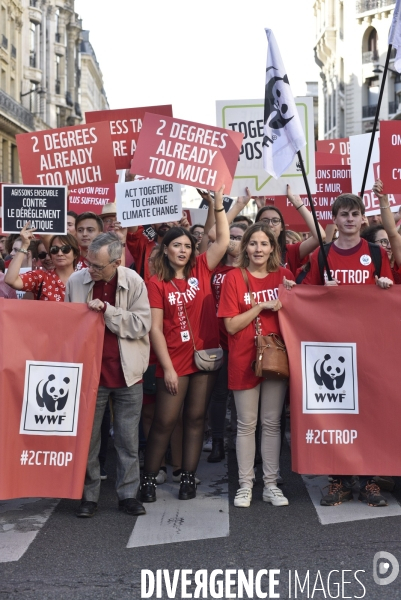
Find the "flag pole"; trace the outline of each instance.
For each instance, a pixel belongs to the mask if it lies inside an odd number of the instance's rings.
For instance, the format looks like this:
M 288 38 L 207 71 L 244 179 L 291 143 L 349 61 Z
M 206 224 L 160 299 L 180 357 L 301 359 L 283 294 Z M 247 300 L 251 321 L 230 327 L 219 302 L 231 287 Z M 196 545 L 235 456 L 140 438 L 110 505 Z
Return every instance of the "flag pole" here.
M 297 154 L 301 169 L 303 178 L 305 185 L 310 207 L 316 230 L 319 242 L 320 250 L 322 254 L 324 265 L 327 275 L 329 281 L 332 281 L 332 278 L 323 242 L 319 226 L 309 185 L 302 156 L 301 151 L 298 151 Z
M 370 142 L 366 164 L 360 193 L 360 197 L 363 198 L 371 159 L 371 156 L 373 148 L 379 116 L 384 89 L 390 58 L 392 48 L 392 44 L 389 44 L 384 69 L 379 95 L 378 101 L 376 109 L 373 127 Z

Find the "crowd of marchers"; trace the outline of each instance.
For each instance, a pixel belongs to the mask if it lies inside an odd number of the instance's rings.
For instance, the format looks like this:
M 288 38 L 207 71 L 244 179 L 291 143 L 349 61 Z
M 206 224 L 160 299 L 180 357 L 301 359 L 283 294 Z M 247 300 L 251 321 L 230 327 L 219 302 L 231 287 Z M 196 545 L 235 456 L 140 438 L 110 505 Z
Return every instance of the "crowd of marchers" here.
M 308 207 L 287 187 L 287 197 L 305 221 L 304 235 L 287 230 L 280 210 L 258 197 L 255 222 L 240 214 L 252 199 L 248 189 L 226 214 L 223 204 L 223 188 L 214 193 L 199 191 L 208 206 L 206 223 L 189 225 L 185 217 L 179 222 L 154 224 L 151 236 L 148 227 L 123 228 L 117 220 L 115 203 L 104 205 L 101 214 L 68 212 L 68 233 L 64 235 L 38 235 L 28 222 L 17 236 L 0 233 L 0 297 L 27 300 L 86 303 L 88 310 L 102 314 L 105 326 L 101 371 L 83 491 L 77 517 L 92 517 L 97 511 L 102 479 L 107 477 L 105 466 L 110 431 L 117 455 L 116 491 L 119 509 L 131 515 L 146 515 L 144 504 L 157 501 L 157 486 L 167 481 L 166 452 L 172 467 L 172 480 L 179 483 L 178 498 L 185 501 L 195 498 L 198 484 L 197 469 L 202 450 L 208 451 L 208 463 L 225 459 L 226 415 L 229 402 L 234 432 L 239 484 L 233 505 L 237 507 L 250 507 L 255 476 L 255 456 L 260 454 L 263 467 L 263 500 L 275 506 L 286 506 L 289 502 L 283 492 L 280 471 L 280 457 L 289 400 L 288 379 L 257 376 L 252 365 L 255 358 L 255 336 L 274 334 L 280 338 L 278 289 L 281 284 L 289 290 L 297 285 L 377 285 L 384 291 L 401 281 L 401 239 L 396 216 L 392 213 L 380 179 L 373 188 L 380 201 L 381 215 L 366 218 L 363 200 L 352 194 L 341 194 L 332 205 L 333 224 L 320 231 L 331 276 L 326 271 L 314 221 Z M 323 506 L 334 506 L 352 499 L 357 476 L 330 473 L 327 493 L 320 499 Z M 359 500 L 375 508 L 387 505 L 380 488 L 391 487 L 392 479 L 359 475 Z M 143 465 L 139 457 L 144 447 Z

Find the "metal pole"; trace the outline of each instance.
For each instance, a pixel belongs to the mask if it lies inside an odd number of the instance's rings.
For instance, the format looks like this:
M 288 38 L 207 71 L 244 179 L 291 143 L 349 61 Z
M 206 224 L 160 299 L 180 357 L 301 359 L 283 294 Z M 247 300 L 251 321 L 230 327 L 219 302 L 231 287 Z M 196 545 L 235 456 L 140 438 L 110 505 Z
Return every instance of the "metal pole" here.
M 381 85 L 379 94 L 378 103 L 376 109 L 375 117 L 373 126 L 373 130 L 371 136 L 366 165 L 361 189 L 360 193 L 360 197 L 363 198 L 364 193 L 366 184 L 367 177 L 369 169 L 372 151 L 378 122 L 382 99 L 385 84 L 388 68 L 392 46 L 393 45 L 389 44 Z
M 327 275 L 329 281 L 333 280 L 332 279 L 330 271 L 326 254 L 324 250 L 324 246 L 314 206 L 313 201 L 310 190 L 309 183 L 307 179 L 306 173 L 302 156 L 301 151 L 297 151 L 297 155 L 300 163 L 302 174 L 304 181 L 309 202 L 315 226 L 319 242 L 320 250 L 322 254 Z

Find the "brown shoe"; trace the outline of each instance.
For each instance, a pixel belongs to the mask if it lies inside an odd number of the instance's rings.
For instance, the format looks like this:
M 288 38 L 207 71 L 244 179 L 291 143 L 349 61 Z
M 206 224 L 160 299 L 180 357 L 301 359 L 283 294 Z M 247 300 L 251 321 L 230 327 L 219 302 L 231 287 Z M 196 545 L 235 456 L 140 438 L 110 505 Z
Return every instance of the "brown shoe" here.
M 341 481 L 333 481 L 328 487 L 329 489 L 328 494 L 321 498 L 320 503 L 321 506 L 336 506 L 341 504 L 345 502 L 353 500 L 352 488 L 347 487 L 343 485 Z

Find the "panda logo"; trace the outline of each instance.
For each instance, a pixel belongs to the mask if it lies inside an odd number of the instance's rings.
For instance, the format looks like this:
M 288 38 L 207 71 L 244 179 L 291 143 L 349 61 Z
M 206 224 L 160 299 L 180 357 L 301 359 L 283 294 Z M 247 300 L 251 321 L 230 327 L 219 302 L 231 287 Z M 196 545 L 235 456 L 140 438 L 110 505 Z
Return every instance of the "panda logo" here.
M 336 359 L 332 359 L 330 355 L 326 354 L 323 359 L 318 359 L 314 366 L 314 376 L 316 383 L 320 386 L 324 386 L 330 390 L 338 390 L 343 386 L 345 379 L 345 368 L 344 366 L 345 358 L 341 356 Z
M 271 76 L 265 87 L 265 99 L 264 122 L 269 128 L 276 130 L 284 128 L 294 117 L 294 115 L 290 116 L 288 113 L 289 106 L 284 102 L 283 102 L 281 97 L 284 90 L 284 86 L 289 85 L 289 81 L 286 73 L 282 78 L 273 72 L 278 70 L 274 66 L 266 68 L 266 73 L 271 69 L 274 71 L 268 75 L 272 75 Z
M 68 377 L 64 377 L 61 384 L 56 379 L 55 374 L 50 374 L 47 381 L 41 379 L 36 388 L 36 400 L 40 408 L 46 407 L 49 412 L 54 412 L 63 410 L 67 401 L 69 392 L 68 387 L 70 380 Z

